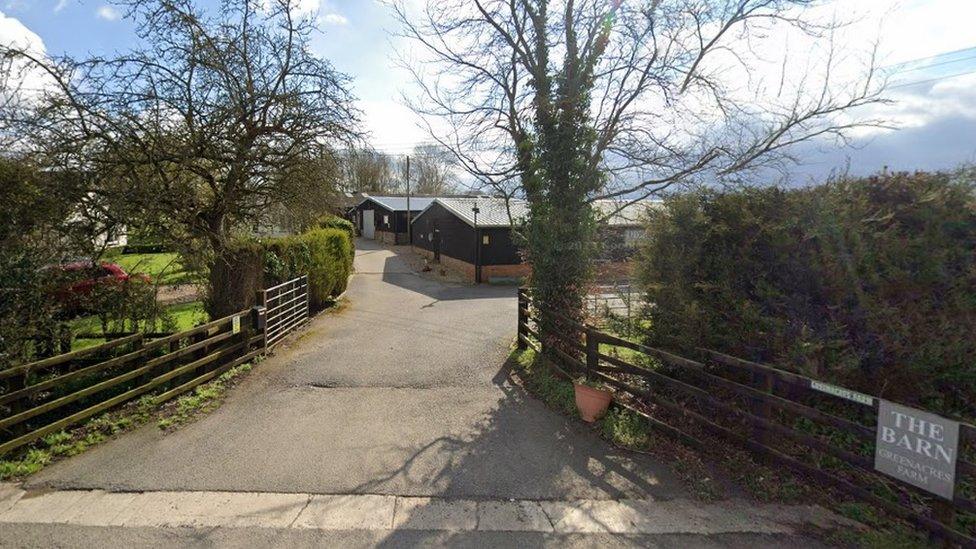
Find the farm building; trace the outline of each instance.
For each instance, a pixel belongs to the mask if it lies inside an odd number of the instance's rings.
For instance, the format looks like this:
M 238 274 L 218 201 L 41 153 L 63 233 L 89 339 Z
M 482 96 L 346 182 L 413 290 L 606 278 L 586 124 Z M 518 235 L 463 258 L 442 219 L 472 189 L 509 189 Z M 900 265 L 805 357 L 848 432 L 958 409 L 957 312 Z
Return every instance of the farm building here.
M 408 206 L 410 217 L 415 217 L 431 203 L 433 199 L 429 197 L 420 197 L 366 196 L 356 207 L 353 212 L 353 221 L 358 231 L 363 237 L 378 240 L 388 244 L 408 244 L 410 240 L 408 228 Z
M 504 199 L 487 197 L 457 197 L 453 198 L 435 198 L 425 210 L 415 217 L 413 224 L 413 245 L 418 252 L 463 273 L 471 280 L 478 282 L 501 278 L 525 276 L 529 269 L 522 263 L 519 251 L 512 239 L 509 212 Z M 517 220 L 525 217 L 527 209 L 523 201 L 511 200 L 509 204 L 512 218 Z
M 512 219 L 517 223 L 528 215 L 528 205 L 523 201 L 489 197 L 434 198 L 426 209 L 413 218 L 413 246 L 418 252 L 465 274 L 470 280 L 479 282 L 520 277 L 529 274 L 529 266 L 524 263 L 511 231 Z M 601 200 L 594 203 L 597 214 L 605 222 L 600 237 L 604 244 L 604 255 L 602 263 L 612 266 L 621 263 L 630 255 L 642 233 L 640 214 L 653 202 L 644 201 L 624 206 L 618 202 Z

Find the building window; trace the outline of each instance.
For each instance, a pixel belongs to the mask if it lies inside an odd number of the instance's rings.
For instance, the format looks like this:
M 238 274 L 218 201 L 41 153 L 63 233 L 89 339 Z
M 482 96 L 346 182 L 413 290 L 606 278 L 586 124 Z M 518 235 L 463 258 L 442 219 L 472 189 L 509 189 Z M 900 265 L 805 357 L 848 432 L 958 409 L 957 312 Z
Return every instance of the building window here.
M 638 243 L 642 238 L 644 234 L 643 229 L 637 228 L 627 228 L 624 233 L 624 244 L 628 246 L 632 246 Z
M 384 225 L 388 227 L 389 225 L 389 217 L 388 215 L 384 215 L 383 217 L 383 221 Z
M 489 235 L 485 234 L 482 237 L 482 241 L 483 245 L 489 245 L 490 242 Z

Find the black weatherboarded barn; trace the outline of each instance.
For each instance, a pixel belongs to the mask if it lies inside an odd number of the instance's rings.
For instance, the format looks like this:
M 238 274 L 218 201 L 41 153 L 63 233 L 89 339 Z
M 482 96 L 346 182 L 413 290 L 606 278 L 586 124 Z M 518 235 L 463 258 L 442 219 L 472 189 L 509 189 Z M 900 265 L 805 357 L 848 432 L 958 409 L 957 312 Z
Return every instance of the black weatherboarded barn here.
M 523 277 L 529 274 L 530 268 L 523 261 L 512 234 L 512 222 L 517 223 L 527 217 L 528 209 L 525 200 L 487 197 L 437 197 L 413 221 L 413 246 L 418 252 L 464 273 L 470 280 L 479 282 Z M 646 200 L 633 202 L 608 200 L 595 200 L 592 204 L 601 227 L 598 237 L 601 242 L 601 256 L 597 258 L 604 278 L 624 276 L 629 278 L 627 259 L 632 256 L 643 233 L 642 218 L 647 209 L 660 203 Z
M 511 219 L 523 219 L 527 211 L 523 201 L 510 201 L 507 208 L 505 199 L 488 197 L 444 197 L 434 199 L 429 206 L 413 219 L 413 245 L 417 251 L 433 259 L 439 260 L 464 274 L 473 281 L 488 281 L 492 279 L 524 276 L 528 271 L 512 238 L 511 229 Z
M 359 233 L 366 238 L 379 240 L 388 244 L 408 244 L 410 240 L 408 228 L 408 219 L 419 215 L 421 211 L 429 205 L 433 199 L 429 197 L 403 197 L 381 196 L 366 196 L 354 210 L 354 222 Z M 410 214 L 408 217 L 408 201 Z

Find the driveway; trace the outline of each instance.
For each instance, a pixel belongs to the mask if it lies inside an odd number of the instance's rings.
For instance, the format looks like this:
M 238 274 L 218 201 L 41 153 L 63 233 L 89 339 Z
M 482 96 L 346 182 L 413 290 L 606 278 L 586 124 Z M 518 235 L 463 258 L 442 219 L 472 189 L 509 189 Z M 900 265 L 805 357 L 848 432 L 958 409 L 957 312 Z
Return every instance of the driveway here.
M 0 546 L 88 546 L 106 543 L 146 546 L 277 545 L 408 546 L 423 545 L 506 546 L 819 547 L 796 527 L 818 513 L 805 506 L 766 506 L 735 500 L 706 505 L 691 499 L 666 466 L 644 455 L 614 448 L 581 423 L 556 414 L 511 383 L 503 367 L 514 333 L 516 310 L 514 287 L 453 285 L 424 278 L 407 267 L 401 249 L 391 250 L 360 240 L 346 308 L 340 312 L 322 315 L 255 369 L 217 411 L 168 435 L 149 425 L 40 472 L 21 487 L 0 486 Z
M 452 285 L 424 278 L 408 268 L 397 252 L 360 239 L 357 243 L 356 272 L 348 289 L 348 305 L 341 313 L 321 315 L 286 348 L 259 365 L 216 412 L 169 435 L 151 425 L 45 470 L 28 481 L 27 487 L 92 488 L 115 490 L 216 490 L 337 494 L 358 493 L 483 498 L 545 499 L 672 498 L 685 494 L 668 468 L 644 456 L 613 448 L 581 424 L 554 413 L 510 383 L 502 367 L 515 332 L 516 304 L 514 287 Z

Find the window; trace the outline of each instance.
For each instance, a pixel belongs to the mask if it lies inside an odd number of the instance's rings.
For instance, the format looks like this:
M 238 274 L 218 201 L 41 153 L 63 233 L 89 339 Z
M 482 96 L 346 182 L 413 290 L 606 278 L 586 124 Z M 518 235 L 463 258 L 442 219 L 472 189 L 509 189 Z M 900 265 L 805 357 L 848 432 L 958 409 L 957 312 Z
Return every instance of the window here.
M 489 235 L 485 234 L 482 237 L 482 241 L 483 245 L 489 245 L 490 241 Z
M 644 233 L 643 229 L 637 228 L 629 228 L 625 230 L 624 237 L 624 244 L 628 246 L 632 246 L 639 242 L 643 238 Z
M 385 226 L 389 226 L 389 217 L 388 215 L 384 215 L 383 218 L 383 222 Z

